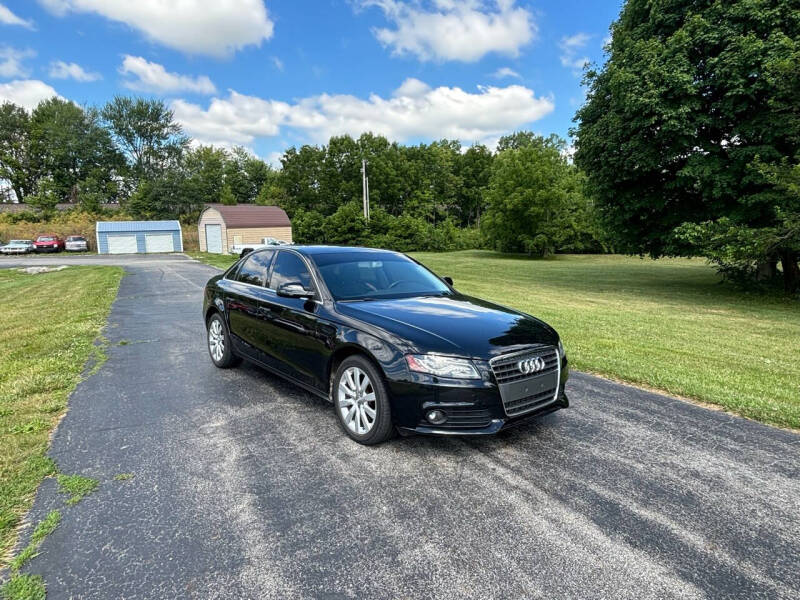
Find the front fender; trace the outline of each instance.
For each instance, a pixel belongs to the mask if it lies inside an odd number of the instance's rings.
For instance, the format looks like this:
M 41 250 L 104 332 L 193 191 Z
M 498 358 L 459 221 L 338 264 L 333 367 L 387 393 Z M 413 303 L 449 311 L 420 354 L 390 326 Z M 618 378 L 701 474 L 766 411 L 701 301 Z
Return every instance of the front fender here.
M 404 375 L 407 371 L 404 353 L 394 345 L 372 334 L 356 329 L 348 327 L 342 327 L 338 333 L 333 358 L 357 352 L 367 354 L 381 369 L 386 377 L 390 379 L 396 379 Z

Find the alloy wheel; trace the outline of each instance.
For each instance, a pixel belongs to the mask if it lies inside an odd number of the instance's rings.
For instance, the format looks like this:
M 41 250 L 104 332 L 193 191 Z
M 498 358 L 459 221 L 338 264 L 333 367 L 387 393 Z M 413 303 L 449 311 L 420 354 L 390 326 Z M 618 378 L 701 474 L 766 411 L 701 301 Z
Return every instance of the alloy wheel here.
M 208 342 L 211 355 L 215 362 L 219 362 L 222 360 L 225 350 L 225 342 L 224 333 L 221 322 L 218 318 L 212 320 L 209 328 L 208 337 Z
M 377 414 L 377 403 L 375 390 L 369 377 L 365 371 L 354 366 L 346 369 L 340 377 L 338 388 L 338 406 L 344 423 L 350 431 L 358 435 L 365 435 L 373 428 Z

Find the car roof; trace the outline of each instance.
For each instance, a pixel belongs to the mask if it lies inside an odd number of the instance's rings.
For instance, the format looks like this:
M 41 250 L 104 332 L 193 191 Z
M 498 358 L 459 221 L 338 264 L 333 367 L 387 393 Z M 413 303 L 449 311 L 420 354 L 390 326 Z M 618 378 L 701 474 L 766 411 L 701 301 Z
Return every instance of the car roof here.
M 383 253 L 400 254 L 391 250 L 363 247 L 340 246 L 318 245 L 293 245 L 288 247 L 294 249 L 303 254 L 310 256 L 325 254 L 360 253 L 362 254 L 371 252 L 378 253 Z

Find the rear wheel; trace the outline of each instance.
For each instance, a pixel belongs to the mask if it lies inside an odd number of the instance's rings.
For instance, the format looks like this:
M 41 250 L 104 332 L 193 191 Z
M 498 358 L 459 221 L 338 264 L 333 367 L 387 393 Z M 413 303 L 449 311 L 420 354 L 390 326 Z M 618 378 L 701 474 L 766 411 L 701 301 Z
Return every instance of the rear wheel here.
M 394 431 L 389 400 L 381 375 L 371 362 L 360 356 L 350 356 L 342 362 L 334 376 L 333 388 L 333 397 L 336 414 L 340 424 L 349 437 L 362 444 L 369 445 L 379 444 L 390 438 Z
M 207 345 L 212 362 L 219 368 L 229 368 L 235 366 L 241 362 L 240 358 L 235 355 L 232 350 L 230 339 L 224 320 L 219 313 L 215 313 L 208 319 L 207 340 Z

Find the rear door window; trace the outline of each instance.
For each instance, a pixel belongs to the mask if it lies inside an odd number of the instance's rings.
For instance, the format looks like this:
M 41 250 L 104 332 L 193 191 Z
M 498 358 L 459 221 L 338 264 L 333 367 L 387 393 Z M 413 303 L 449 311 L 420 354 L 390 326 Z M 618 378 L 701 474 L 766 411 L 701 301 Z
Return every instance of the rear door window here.
M 269 268 L 274 252 L 270 251 L 263 251 L 250 254 L 241 265 L 235 277 L 236 280 L 240 282 L 258 286 L 264 286 L 266 282 Z

